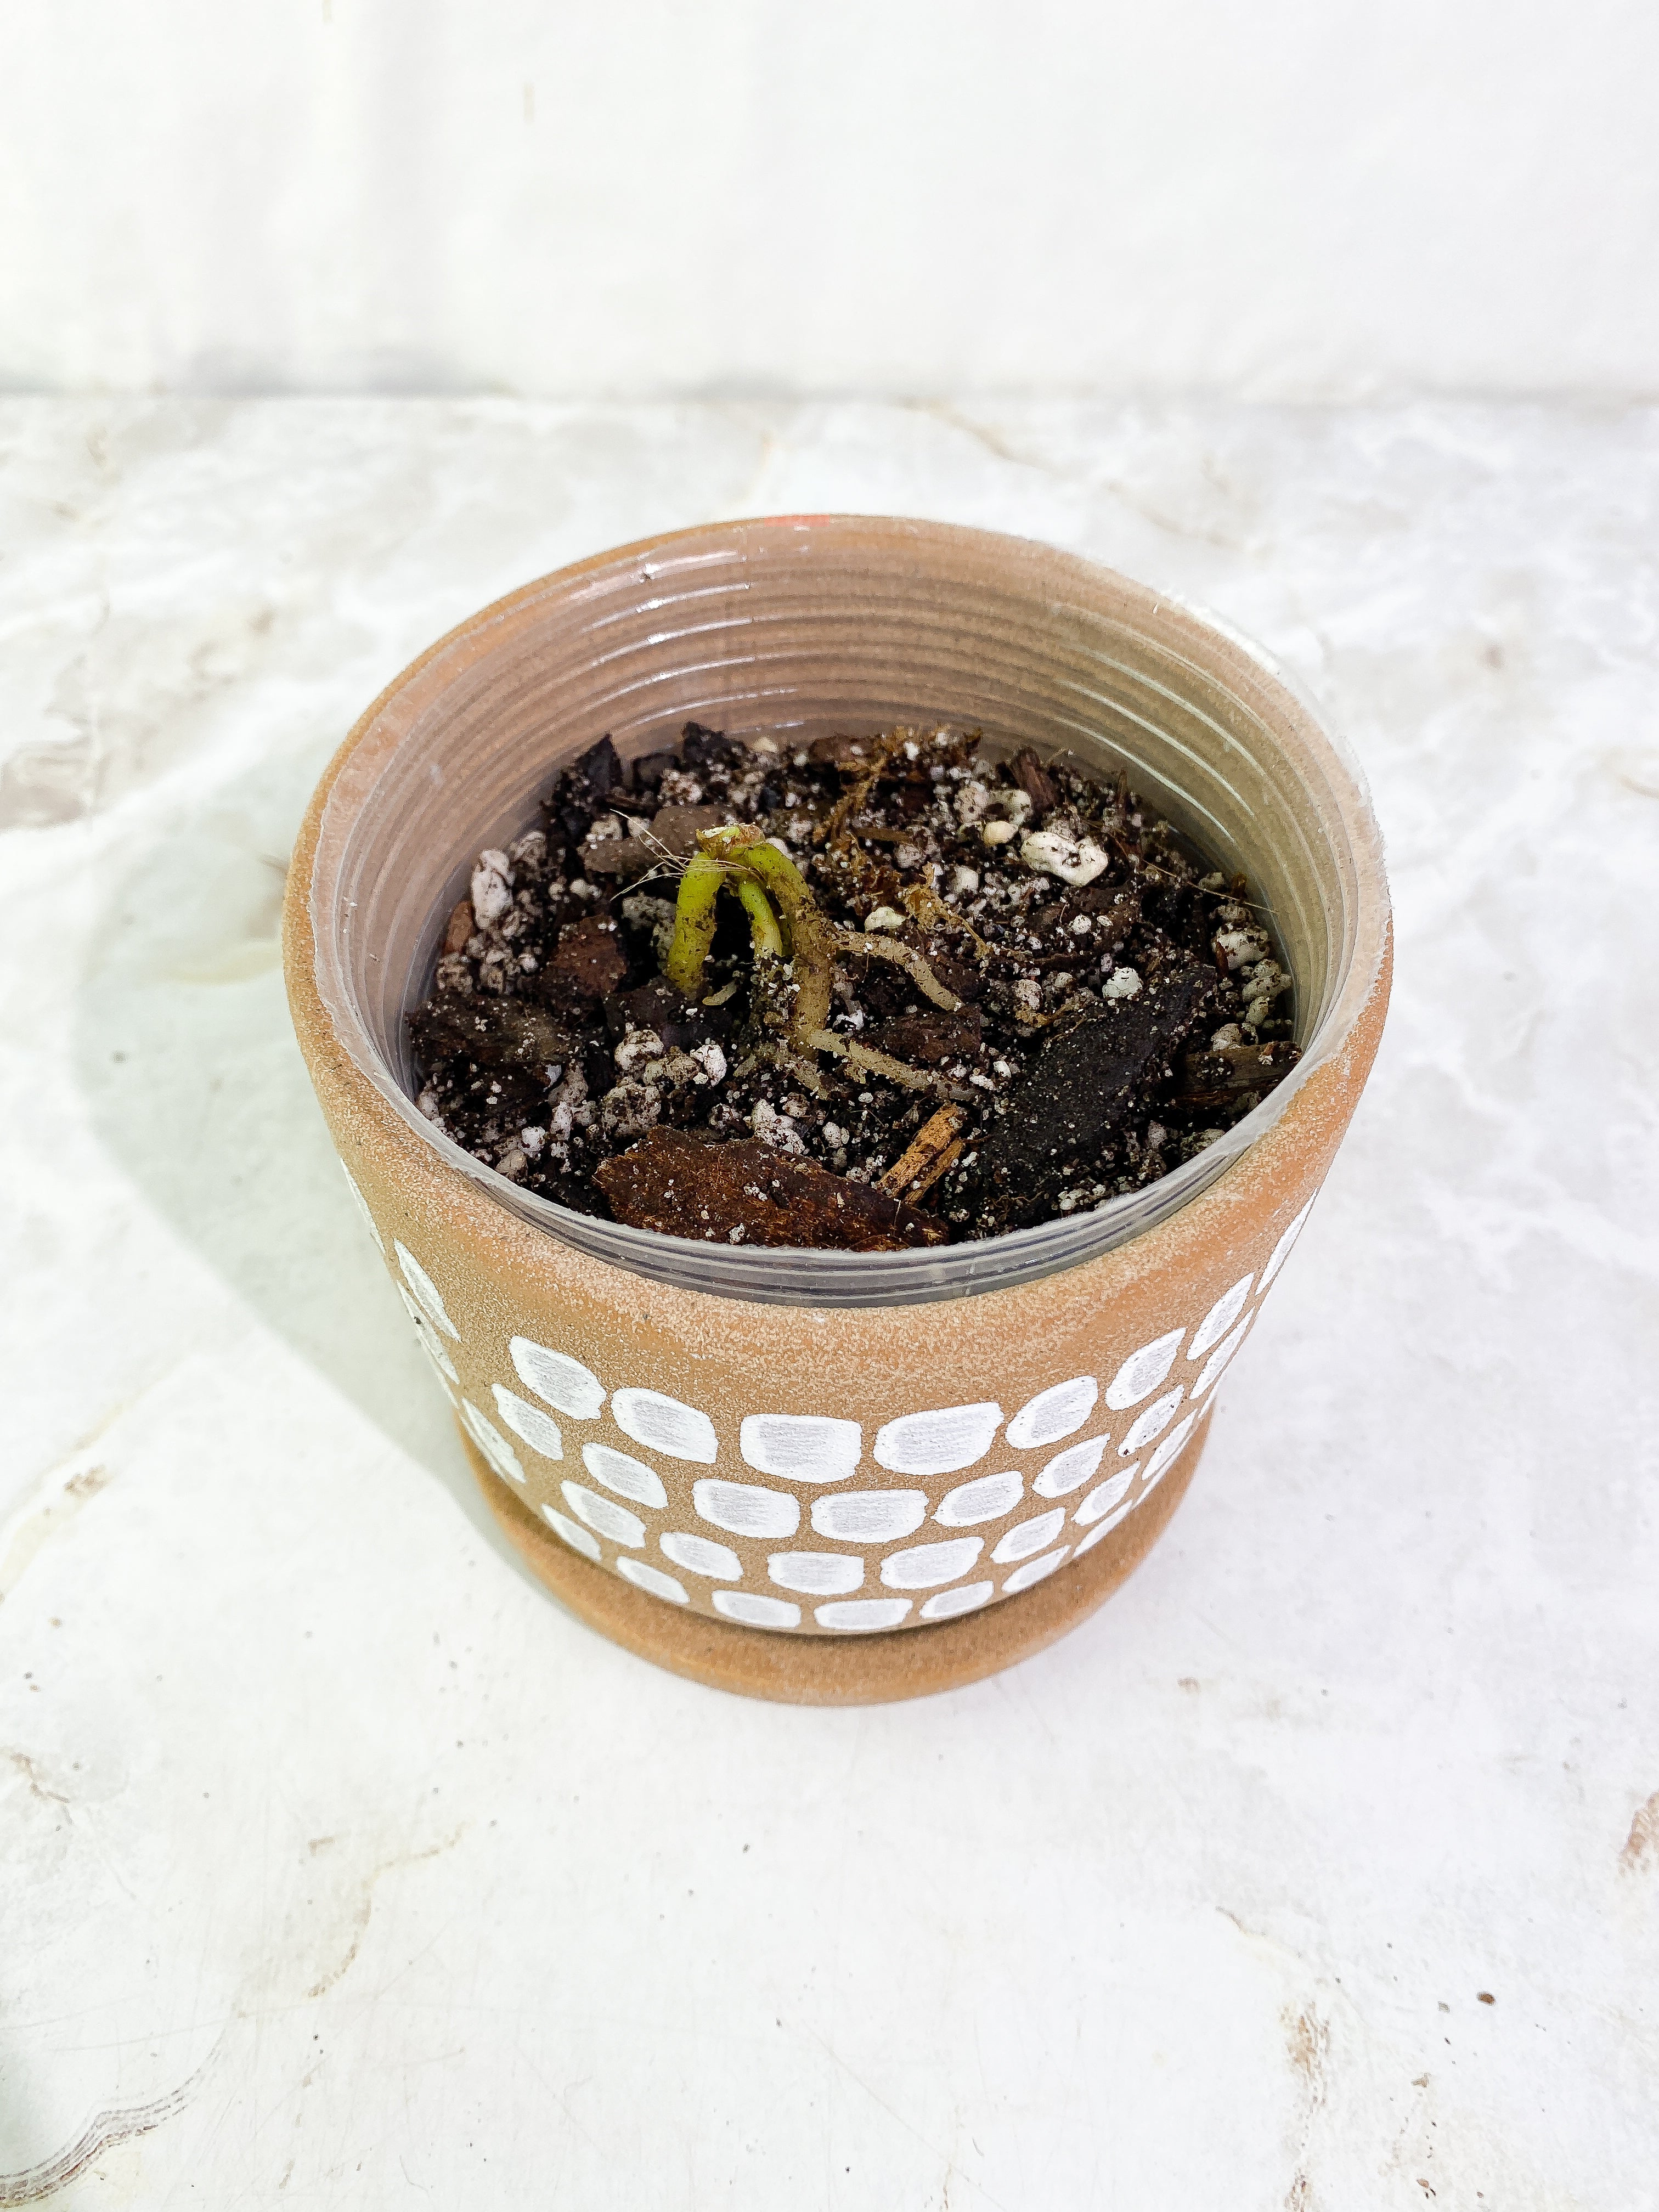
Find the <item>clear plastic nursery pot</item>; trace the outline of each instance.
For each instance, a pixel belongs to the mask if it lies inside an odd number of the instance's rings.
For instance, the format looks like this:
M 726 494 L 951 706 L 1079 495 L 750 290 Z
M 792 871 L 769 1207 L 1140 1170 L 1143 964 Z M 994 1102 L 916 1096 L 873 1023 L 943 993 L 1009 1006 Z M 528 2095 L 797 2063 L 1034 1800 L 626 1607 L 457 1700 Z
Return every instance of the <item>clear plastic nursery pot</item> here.
M 352 731 L 313 798 L 289 878 L 284 955 L 295 1027 L 343 1166 L 458 1419 L 484 1494 L 534 1571 L 579 1615 L 629 1648 L 702 1680 L 783 1699 L 855 1702 L 915 1694 L 983 1674 L 1042 1645 L 1095 1607 L 1148 1551 L 1193 1475 L 1221 1376 L 1249 1332 L 1317 1194 L 1369 1073 L 1387 1006 L 1391 927 L 1380 842 L 1361 781 L 1303 699 L 1249 643 L 1145 586 L 1039 543 L 884 517 L 809 516 L 712 525 L 604 554 L 530 586 L 466 621 L 398 677 Z M 1100 1209 L 979 1243 L 871 1255 L 708 1246 L 586 1218 L 526 1194 L 450 1143 L 417 1110 L 405 1015 L 425 995 L 440 932 L 479 851 L 522 832 L 556 769 L 609 730 L 624 756 L 661 748 L 690 718 L 738 735 L 952 722 L 1117 772 L 1268 902 L 1295 980 L 1298 1066 L 1245 1121 L 1160 1182 Z

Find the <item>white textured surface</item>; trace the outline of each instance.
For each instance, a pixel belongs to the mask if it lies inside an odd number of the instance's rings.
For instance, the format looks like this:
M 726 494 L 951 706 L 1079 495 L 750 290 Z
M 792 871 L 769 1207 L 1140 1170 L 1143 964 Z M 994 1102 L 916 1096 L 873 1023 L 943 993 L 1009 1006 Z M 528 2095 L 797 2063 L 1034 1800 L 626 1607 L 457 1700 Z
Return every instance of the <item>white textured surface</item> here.
M 58 2203 L 114 2206 L 845 2207 L 1215 2212 L 1443 2205 L 1629 2212 L 1659 2203 L 1659 1724 L 1653 896 L 1659 811 L 1659 427 L 1651 415 L 1420 408 L 1393 414 L 739 407 L 640 413 L 379 404 L 3 410 L 2 840 L 6 1527 L 0 1533 L 0 2173 L 36 2169 L 106 2136 Z M 1218 606 L 1293 663 L 1355 736 L 1389 836 L 1401 933 L 1396 1005 L 1372 1090 L 1283 1280 L 1225 1381 L 1200 1481 L 1143 1572 L 1064 1644 L 993 1683 L 913 1706 L 831 1714 L 744 1704 L 660 1675 L 580 1630 L 522 1579 L 486 1526 L 441 1394 L 331 1158 L 285 1021 L 273 936 L 283 854 L 313 775 L 361 703 L 447 623 L 530 574 L 647 529 L 717 513 L 833 506 L 928 513 L 1046 535 Z
M 0 381 L 33 390 L 510 392 L 529 396 L 1194 388 L 1285 399 L 1366 397 L 1404 385 L 1515 392 L 1659 389 L 1659 166 L 1652 157 L 1659 12 L 1637 0 L 896 0 L 793 8 L 763 0 L 580 7 L 558 0 L 12 0 L 0 91 Z

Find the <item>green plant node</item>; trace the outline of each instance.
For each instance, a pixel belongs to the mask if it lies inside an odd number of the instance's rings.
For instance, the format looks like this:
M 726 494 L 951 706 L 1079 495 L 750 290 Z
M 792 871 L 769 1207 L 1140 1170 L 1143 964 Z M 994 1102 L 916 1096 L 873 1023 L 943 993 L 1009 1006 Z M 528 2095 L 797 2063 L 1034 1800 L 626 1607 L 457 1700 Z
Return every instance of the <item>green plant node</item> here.
M 690 859 L 680 880 L 672 939 L 664 968 L 665 976 L 690 998 L 696 996 L 716 925 L 716 900 L 727 871 L 712 858 L 700 853 Z
M 733 878 L 738 895 L 750 919 L 752 946 L 757 956 L 769 954 L 781 958 L 784 951 L 783 936 L 767 895 L 758 884 L 738 873 Z
M 664 974 L 690 997 L 697 994 L 717 923 L 717 898 L 722 887 L 734 890 L 748 915 L 755 954 L 782 957 L 786 949 L 783 932 L 763 884 L 763 872 L 753 865 L 753 849 L 760 843 L 757 832 L 745 825 L 732 825 L 702 836 L 703 849 L 691 858 L 682 877 L 677 902 L 675 927 Z M 809 896 L 793 865 L 786 862 L 803 896 Z M 775 859 L 783 857 L 767 847 Z
M 717 896 L 724 884 L 735 890 L 748 915 L 756 955 L 789 956 L 794 994 L 788 1034 L 795 1049 L 810 1057 L 811 1038 L 827 1022 L 830 1007 L 834 940 L 804 878 L 788 855 L 763 838 L 754 825 L 733 824 L 700 835 L 701 849 L 689 862 L 679 885 L 674 931 L 663 972 L 689 997 L 697 996 L 715 928 Z

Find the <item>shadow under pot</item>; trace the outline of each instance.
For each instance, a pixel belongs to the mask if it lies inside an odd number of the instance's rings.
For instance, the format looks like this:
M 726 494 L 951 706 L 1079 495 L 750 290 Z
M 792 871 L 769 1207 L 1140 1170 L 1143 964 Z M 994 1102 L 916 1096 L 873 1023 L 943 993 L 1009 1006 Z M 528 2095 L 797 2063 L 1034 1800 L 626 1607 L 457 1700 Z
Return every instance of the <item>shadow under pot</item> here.
M 455 1413 L 484 1495 L 532 1570 L 579 1615 L 626 1647 L 703 1682 L 785 1700 L 860 1703 L 926 1692 L 982 1676 L 1048 1644 L 1103 1601 L 1151 1547 L 1193 1477 L 1217 1391 L 1302 1229 L 1370 1069 L 1386 1010 L 1392 939 L 1380 842 L 1360 777 L 1291 683 L 1237 635 L 1114 573 L 1036 542 L 884 517 L 791 517 L 704 526 L 601 555 L 530 586 L 464 623 L 398 677 L 355 727 L 313 795 L 289 874 L 283 951 L 295 1029 L 349 1184 Z M 872 1252 L 769 1249 L 687 1240 L 571 1211 L 523 1188 L 452 1142 L 419 1109 L 408 1017 L 428 994 L 446 926 L 480 852 L 514 842 L 556 774 L 607 732 L 624 760 L 663 752 L 688 720 L 741 737 L 818 738 L 911 726 L 978 729 L 993 751 L 1066 754 L 1104 784 L 1124 769 L 1150 806 L 1266 903 L 1294 987 L 1294 1069 L 1225 1133 L 1158 1180 L 1095 1207 L 980 1241 Z

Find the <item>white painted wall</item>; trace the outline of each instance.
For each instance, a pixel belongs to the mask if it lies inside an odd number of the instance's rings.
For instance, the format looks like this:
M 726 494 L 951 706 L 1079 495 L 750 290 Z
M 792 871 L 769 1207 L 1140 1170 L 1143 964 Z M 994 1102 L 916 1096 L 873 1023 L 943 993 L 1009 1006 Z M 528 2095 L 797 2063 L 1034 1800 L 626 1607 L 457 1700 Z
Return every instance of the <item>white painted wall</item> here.
M 0 381 L 25 388 L 497 390 L 550 394 L 1186 387 L 1280 397 L 1344 397 L 1407 386 L 1601 392 L 1659 390 L 1659 11 L 1650 0 L 9 0 L 0 89 Z

